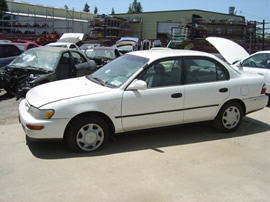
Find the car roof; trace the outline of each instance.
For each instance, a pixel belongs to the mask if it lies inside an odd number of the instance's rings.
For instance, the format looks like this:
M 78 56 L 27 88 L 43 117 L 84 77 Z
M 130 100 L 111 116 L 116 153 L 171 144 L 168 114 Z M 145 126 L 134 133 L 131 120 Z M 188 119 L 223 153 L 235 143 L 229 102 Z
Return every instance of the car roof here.
M 147 50 L 135 51 L 127 53 L 128 54 L 143 57 L 150 59 L 152 61 L 163 58 L 171 57 L 184 56 L 200 56 L 215 57 L 212 54 L 204 52 L 191 50 L 184 50 L 166 49 L 158 49 L 154 50 Z

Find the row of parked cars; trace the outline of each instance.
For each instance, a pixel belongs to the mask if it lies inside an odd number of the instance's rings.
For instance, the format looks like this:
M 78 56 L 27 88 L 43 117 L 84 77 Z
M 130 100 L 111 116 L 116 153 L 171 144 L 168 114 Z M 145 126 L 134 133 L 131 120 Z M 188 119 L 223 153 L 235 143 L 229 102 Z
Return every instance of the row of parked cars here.
M 99 149 L 115 134 L 144 129 L 204 121 L 211 121 L 216 129 L 223 132 L 233 132 L 239 127 L 243 117 L 247 114 L 261 109 L 267 106 L 270 82 L 266 80 L 269 73 L 269 51 L 255 54 L 250 56 L 244 49 L 230 40 L 209 36 L 208 41 L 213 44 L 222 55 L 223 60 L 209 53 L 189 50 L 174 50 L 167 48 L 160 48 L 138 51 L 134 50 L 128 51 L 124 54 L 120 52 L 117 46 L 106 48 L 102 47 L 88 48 L 82 51 L 77 51 L 72 48 L 47 47 L 32 49 L 23 53 L 1 71 L 1 82 L 4 78 L 11 83 L 4 83 L 4 88 L 20 95 L 27 93 L 25 98 L 20 102 L 19 111 L 19 118 L 22 126 L 28 138 L 37 140 L 48 139 L 60 139 L 67 144 L 70 149 L 76 152 L 87 152 Z M 107 51 L 112 49 L 117 59 L 111 58 L 110 62 L 105 62 L 103 67 L 97 69 L 97 64 L 89 59 L 95 57 L 94 48 L 99 48 Z M 264 76 L 242 70 L 251 64 L 258 69 L 265 69 Z M 98 59 L 104 59 L 106 55 L 100 55 Z M 68 43 L 65 39 L 62 43 Z

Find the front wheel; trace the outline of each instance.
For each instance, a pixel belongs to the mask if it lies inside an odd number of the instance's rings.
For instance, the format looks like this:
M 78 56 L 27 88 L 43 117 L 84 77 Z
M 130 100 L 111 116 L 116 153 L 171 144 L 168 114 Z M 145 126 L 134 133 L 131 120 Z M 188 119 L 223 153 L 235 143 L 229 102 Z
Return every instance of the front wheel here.
M 217 129 L 223 132 L 232 132 L 238 128 L 242 120 L 243 116 L 243 109 L 240 103 L 236 102 L 228 102 L 230 103 L 226 103 L 220 110 L 218 114 L 218 115 L 214 121 L 214 124 Z
M 72 151 L 79 152 L 88 152 L 96 150 L 102 146 L 108 141 L 109 137 L 109 129 L 108 125 L 103 119 L 98 116 L 86 115 L 88 116 L 82 116 L 72 121 L 68 128 L 67 128 L 65 140 L 67 145 Z

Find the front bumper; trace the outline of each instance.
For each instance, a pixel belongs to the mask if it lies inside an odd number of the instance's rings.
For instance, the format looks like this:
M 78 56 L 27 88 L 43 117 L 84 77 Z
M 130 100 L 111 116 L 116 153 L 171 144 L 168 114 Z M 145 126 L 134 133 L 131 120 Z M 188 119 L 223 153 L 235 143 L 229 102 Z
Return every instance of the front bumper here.
M 51 119 L 43 120 L 37 119 L 30 115 L 27 111 L 25 105 L 26 100 L 25 99 L 20 102 L 19 109 L 19 119 L 22 126 L 27 136 L 31 138 L 32 139 L 61 139 L 63 138 L 65 129 L 67 125 L 70 120 L 68 119 Z M 40 130 L 32 130 L 27 127 L 27 123 L 33 126 L 44 126 L 44 128 Z

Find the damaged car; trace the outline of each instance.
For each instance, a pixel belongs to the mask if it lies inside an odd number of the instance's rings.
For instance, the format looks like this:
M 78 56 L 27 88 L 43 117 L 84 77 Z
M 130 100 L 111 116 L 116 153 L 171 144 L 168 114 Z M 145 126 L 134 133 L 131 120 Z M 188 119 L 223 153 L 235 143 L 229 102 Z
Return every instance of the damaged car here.
M 14 96 L 14 95 L 18 98 L 25 96 L 26 92 L 35 86 L 53 81 L 59 80 L 91 74 L 96 68 L 95 62 L 87 59 L 84 55 L 77 51 L 69 49 L 62 48 L 42 47 L 31 49 L 23 53 L 12 62 L 8 65 L 0 69 L 0 87 L 5 89 L 9 96 Z
M 85 55 L 90 59 L 95 61 L 98 70 L 100 68 L 106 64 L 117 58 L 121 56 L 121 54 L 116 48 L 110 47 L 93 47 L 85 50 Z
M 84 37 L 84 33 L 64 33 L 57 42 L 50 43 L 45 46 L 55 47 L 59 47 L 73 49 L 80 51 L 80 49 L 78 45 L 82 41 Z

